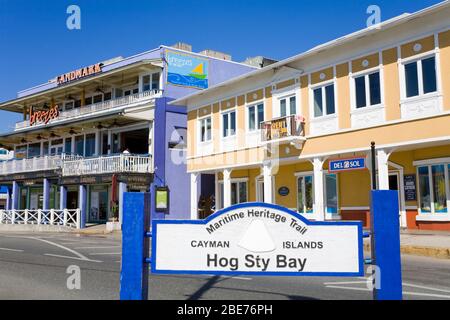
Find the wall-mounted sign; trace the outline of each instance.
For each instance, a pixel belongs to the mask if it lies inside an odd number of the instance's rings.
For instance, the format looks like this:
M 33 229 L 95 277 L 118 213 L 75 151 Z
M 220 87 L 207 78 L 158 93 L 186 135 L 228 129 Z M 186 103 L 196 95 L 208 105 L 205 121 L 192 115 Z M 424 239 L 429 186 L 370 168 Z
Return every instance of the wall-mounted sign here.
M 288 187 L 283 186 L 279 188 L 278 191 L 279 195 L 283 196 L 287 196 L 288 195 L 290 191 Z
M 93 75 L 101 72 L 102 70 L 102 63 L 98 63 L 93 65 L 86 67 L 67 73 L 64 74 L 57 77 L 57 84 L 59 85 L 81 79 L 85 77 Z
M 208 67 L 209 62 L 208 59 L 200 58 L 192 55 L 170 51 L 166 51 L 167 71 L 167 83 L 182 86 L 200 89 L 204 89 L 208 88 Z
M 169 213 L 169 202 L 170 204 L 169 197 L 169 188 L 167 187 L 156 187 L 155 190 L 155 201 L 156 211 L 158 212 L 162 212 Z
M 353 221 L 337 222 L 312 222 L 298 214 L 283 207 L 264 203 L 244 203 L 224 209 L 203 220 L 153 220 L 152 257 L 151 267 L 153 273 L 208 274 L 300 275 L 335 276 L 362 276 L 364 272 L 362 232 L 362 223 Z
M 405 201 L 416 201 L 416 176 L 413 174 L 407 174 L 409 175 L 404 175 L 404 187 L 405 197 Z
M 328 170 L 330 173 L 333 172 L 338 172 L 354 170 L 361 170 L 366 169 L 366 158 L 364 157 L 356 157 L 358 158 L 339 159 L 329 160 L 329 165 Z
M 57 105 L 56 105 L 45 111 L 33 111 L 33 107 L 30 107 L 29 117 L 29 121 L 30 125 L 31 126 L 37 123 L 42 123 L 46 124 L 51 120 L 55 119 L 59 117 L 59 109 Z

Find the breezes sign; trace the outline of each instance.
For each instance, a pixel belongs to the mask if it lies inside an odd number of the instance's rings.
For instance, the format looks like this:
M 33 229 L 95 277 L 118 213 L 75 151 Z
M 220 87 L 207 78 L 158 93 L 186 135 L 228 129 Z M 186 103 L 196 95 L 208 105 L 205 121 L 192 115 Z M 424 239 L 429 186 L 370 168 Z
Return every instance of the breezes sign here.
M 340 276 L 363 276 L 363 266 L 362 224 L 358 222 L 311 222 L 300 215 L 280 206 L 262 203 L 246 203 L 224 209 L 204 220 L 153 220 L 152 273 L 213 274 L 294 275 Z

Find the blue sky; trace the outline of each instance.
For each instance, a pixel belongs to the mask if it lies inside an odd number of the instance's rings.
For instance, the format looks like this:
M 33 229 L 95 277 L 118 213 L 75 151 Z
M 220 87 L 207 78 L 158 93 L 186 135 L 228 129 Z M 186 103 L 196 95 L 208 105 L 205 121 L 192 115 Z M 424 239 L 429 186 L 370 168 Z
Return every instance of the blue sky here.
M 439 0 L 339 0 L 178 0 L 37 0 L 0 0 L 0 101 L 14 99 L 18 91 L 40 84 L 64 72 L 120 55 L 127 56 L 154 48 L 162 44 L 170 45 L 180 41 L 192 44 L 194 52 L 209 49 L 230 53 L 235 61 L 241 61 L 250 56 L 262 55 L 276 59 L 282 59 L 297 54 L 314 46 L 365 27 L 367 18 L 366 8 L 374 3 L 380 7 L 382 21 L 406 12 L 413 12 L 440 2 Z M 81 30 L 68 30 L 66 26 L 67 7 L 74 4 L 81 8 Z M 21 120 L 21 115 L 0 111 L 0 132 L 10 131 L 15 122 Z

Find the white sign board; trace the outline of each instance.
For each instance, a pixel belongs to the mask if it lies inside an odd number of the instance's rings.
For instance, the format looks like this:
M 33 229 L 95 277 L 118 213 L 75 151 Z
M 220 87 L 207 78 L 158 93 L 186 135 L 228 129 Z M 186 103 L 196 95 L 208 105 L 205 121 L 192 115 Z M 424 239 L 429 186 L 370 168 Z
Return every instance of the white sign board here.
M 361 222 L 311 222 L 298 214 L 282 207 L 263 203 L 246 203 L 227 208 L 218 212 L 204 220 L 153 220 L 152 263 L 152 273 L 213 274 L 297 275 L 340 276 L 363 276 L 363 255 L 362 226 Z

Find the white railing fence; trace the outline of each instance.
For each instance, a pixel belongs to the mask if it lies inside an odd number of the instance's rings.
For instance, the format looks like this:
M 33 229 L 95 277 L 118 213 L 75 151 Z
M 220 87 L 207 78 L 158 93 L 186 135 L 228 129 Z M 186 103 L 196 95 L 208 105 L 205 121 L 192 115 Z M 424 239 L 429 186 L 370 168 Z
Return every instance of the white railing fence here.
M 26 209 L 24 210 L 0 210 L 0 224 L 36 225 L 46 225 L 63 226 L 80 229 L 81 223 L 80 216 L 81 218 L 81 213 L 80 209 L 69 210 L 71 209 L 58 210 L 54 209 L 45 210 L 41 209 L 33 210 Z
M 49 123 L 79 116 L 116 108 L 153 98 L 157 97 L 161 91 L 159 90 L 151 90 L 123 97 L 117 98 L 110 100 L 84 106 L 65 111 L 61 111 L 58 118 L 50 121 Z M 16 130 L 24 128 L 29 126 L 29 120 L 16 123 L 15 128 Z
M 5 161 L 0 162 L 0 174 L 8 174 L 28 172 L 47 170 L 51 170 L 56 169 L 60 167 L 62 163 L 62 155 L 50 155 L 48 156 L 38 157 L 22 159 L 16 159 Z
M 70 176 L 92 174 L 119 173 L 121 172 L 134 173 L 150 173 L 152 168 L 151 167 L 152 163 L 151 156 L 121 154 L 119 155 L 110 156 L 72 160 L 64 160 L 62 167 L 62 176 Z
M 50 170 L 54 170 L 58 169 L 62 166 L 63 160 L 75 160 L 82 159 L 82 157 L 75 155 L 65 154 L 60 155 L 50 155 L 39 157 L 28 158 L 22 159 L 16 159 L 5 161 L 0 161 L 0 173 L 1 175 L 18 173 L 40 171 Z

